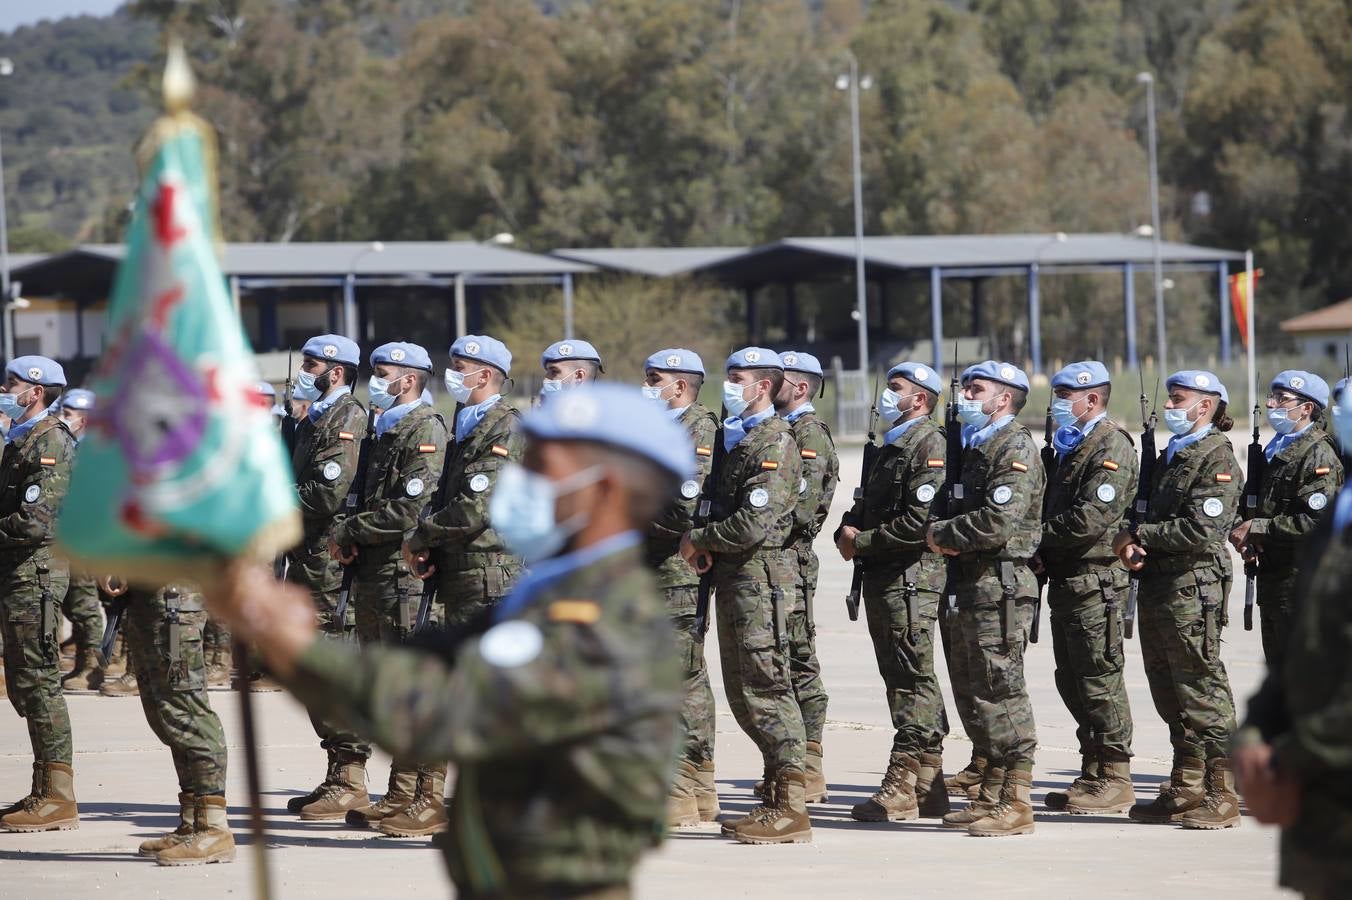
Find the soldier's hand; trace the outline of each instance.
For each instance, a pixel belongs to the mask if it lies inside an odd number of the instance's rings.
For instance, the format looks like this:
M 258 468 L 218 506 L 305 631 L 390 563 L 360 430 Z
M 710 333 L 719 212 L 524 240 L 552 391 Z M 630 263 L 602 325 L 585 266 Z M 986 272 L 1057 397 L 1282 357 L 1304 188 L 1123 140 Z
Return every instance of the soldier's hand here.
M 409 544 L 405 543 L 402 548 L 404 560 L 410 571 L 421 580 L 426 580 L 435 573 L 436 567 L 430 564 L 430 552 L 426 547 L 415 552 Z
M 682 559 L 693 566 L 698 552 L 691 541 L 689 530 L 681 535 L 681 537 L 678 551 Z
M 1240 523 L 1230 532 L 1229 539 L 1230 544 L 1239 552 L 1244 553 L 1245 551 L 1249 533 L 1252 525 L 1252 520 L 1245 520 Z
M 1288 774 L 1280 771 L 1273 765 L 1271 744 L 1257 743 L 1243 746 L 1233 751 L 1232 760 L 1239 789 L 1250 811 L 1259 822 L 1272 825 L 1289 826 L 1295 823 L 1300 811 L 1301 788 L 1299 782 Z
M 1139 571 L 1145 566 L 1145 557 L 1148 555 L 1146 550 L 1138 544 L 1129 542 L 1118 556 L 1129 571 Z
M 125 580 L 117 576 L 103 576 L 99 581 L 99 588 L 106 594 L 111 597 L 118 597 L 127 592 L 127 586 Z
M 1112 544 L 1112 550 L 1114 554 L 1120 558 L 1125 548 L 1129 545 L 1135 543 L 1135 539 L 1129 530 L 1123 529 L 1118 532 L 1114 537 Z
M 842 525 L 836 545 L 843 560 L 849 562 L 855 557 L 855 536 L 859 533 L 859 529 L 852 526 Z
M 955 549 L 945 547 L 939 544 L 935 536 L 936 526 L 930 525 L 926 531 L 926 542 L 931 551 L 946 556 L 955 556 L 959 555 L 959 551 Z
M 334 540 L 330 539 L 328 549 L 330 556 L 344 565 L 350 564 L 357 558 L 359 551 L 355 545 L 347 548 L 340 547 Z

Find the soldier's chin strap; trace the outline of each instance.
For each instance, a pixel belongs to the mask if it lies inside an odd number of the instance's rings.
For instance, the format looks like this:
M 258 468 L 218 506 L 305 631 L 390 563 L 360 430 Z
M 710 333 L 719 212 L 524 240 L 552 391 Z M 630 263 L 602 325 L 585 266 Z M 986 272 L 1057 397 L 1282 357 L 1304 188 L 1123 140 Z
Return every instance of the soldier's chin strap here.
M 233 658 L 235 662 L 234 690 L 238 691 L 245 757 L 249 802 L 249 826 L 256 859 L 254 869 L 256 897 L 260 900 L 272 900 L 271 874 L 266 851 L 266 833 L 262 814 L 260 757 L 252 694 L 249 688 L 250 656 L 247 645 L 237 637 L 234 641 Z

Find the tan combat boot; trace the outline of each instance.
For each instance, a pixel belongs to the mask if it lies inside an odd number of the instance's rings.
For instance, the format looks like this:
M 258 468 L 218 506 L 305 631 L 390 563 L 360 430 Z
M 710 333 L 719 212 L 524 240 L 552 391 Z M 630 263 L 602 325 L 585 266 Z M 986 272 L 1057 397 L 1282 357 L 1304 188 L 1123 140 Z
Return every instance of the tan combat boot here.
M 235 856 L 235 841 L 229 829 L 225 796 L 210 795 L 195 798 L 193 832 L 181 841 L 159 852 L 156 856 L 157 863 L 162 866 L 189 866 L 233 861 Z
M 32 780 L 30 792 L 27 796 L 0 810 L 0 817 L 4 816 L 22 809 L 29 799 L 41 796 L 42 790 L 44 773 L 43 764 L 35 761 L 33 765 Z
M 138 850 L 139 855 L 146 857 L 155 857 L 158 853 L 184 841 L 193 834 L 195 825 L 195 796 L 190 793 L 180 793 L 178 797 L 180 806 L 180 823 L 176 829 L 160 837 L 141 842 Z
M 135 674 L 128 668 L 122 675 L 113 680 L 104 682 L 99 689 L 100 695 L 108 697 L 124 697 L 139 696 L 139 688 Z
M 827 783 L 824 776 L 822 746 L 819 742 L 807 741 L 806 746 L 805 768 L 806 788 L 806 802 L 810 803 L 825 802 L 829 800 Z
M 696 791 L 696 797 L 701 821 L 706 822 L 716 821 L 720 813 L 719 800 L 716 784 L 714 762 L 711 758 L 700 762 L 697 775 L 699 785 Z
M 73 771 L 70 765 L 54 762 L 41 762 L 41 773 L 34 774 L 41 779 L 40 790 L 33 795 L 24 799 L 17 810 L 0 817 L 0 828 L 13 832 L 37 832 L 55 830 L 70 830 L 78 828 L 78 811 L 73 790 Z
M 444 768 L 438 771 L 419 771 L 413 801 L 398 812 L 375 823 L 375 829 L 387 835 L 401 837 L 418 837 L 438 834 L 448 830 L 448 819 L 444 799 L 446 772 Z
M 302 807 L 299 812 L 300 818 L 307 821 L 319 821 L 345 818 L 348 811 L 366 809 L 370 807 L 364 758 L 356 755 L 338 754 L 335 759 L 333 775 L 320 789 L 314 800 Z
M 1048 791 L 1044 797 L 1044 805 L 1048 810 L 1061 811 L 1065 809 L 1071 794 L 1077 792 L 1082 792 L 1088 788 L 1089 784 L 1099 777 L 1099 762 L 1097 756 L 1090 754 L 1083 754 L 1082 760 L 1081 774 L 1075 778 L 1067 791 Z
M 804 843 L 812 840 L 811 822 L 806 810 L 806 776 L 802 771 L 786 770 L 779 771 L 774 787 L 775 805 L 766 809 L 763 814 L 736 828 L 734 836 L 738 842 L 750 844 Z
M 667 807 L 666 824 L 668 828 L 688 827 L 700 824 L 701 818 L 697 796 L 698 784 L 698 768 L 690 760 L 682 758 L 677 761 L 675 773 L 667 798 Z
M 851 808 L 851 815 L 855 820 L 865 822 L 904 821 L 919 818 L 917 795 L 917 781 L 920 769 L 920 762 L 909 755 L 893 752 L 890 757 L 889 765 L 883 777 L 880 788 L 867 800 Z
M 1126 812 L 1135 805 L 1135 793 L 1131 778 L 1129 757 L 1119 752 L 1105 749 L 1101 753 L 1101 760 L 1098 766 L 1099 776 L 1078 789 L 1073 784 L 1065 808 L 1067 812 L 1078 815 L 1091 814 L 1108 814 Z
M 355 826 L 368 826 L 396 814 L 412 803 L 417 785 L 418 776 L 416 770 L 404 770 L 392 767 L 386 792 L 382 799 L 366 809 L 350 810 L 345 817 L 345 823 Z
M 1239 799 L 1235 792 L 1233 769 L 1228 758 L 1220 757 L 1207 760 L 1205 795 L 1202 804 L 1183 814 L 1179 821 L 1184 828 L 1213 830 L 1240 826 L 1241 820 Z
M 112 680 L 124 674 L 127 668 L 126 647 L 120 631 L 116 636 L 110 656 L 104 668 L 105 679 Z
M 929 818 L 939 818 L 949 813 L 951 809 L 942 769 L 943 759 L 940 753 L 920 755 L 920 768 L 915 790 L 917 796 L 919 816 Z
M 288 812 L 299 813 L 306 806 L 315 801 L 329 784 L 334 780 L 336 773 L 336 755 L 329 750 L 325 777 L 316 787 L 306 794 L 288 799 L 286 805 Z
M 753 795 L 759 799 L 768 802 L 771 800 L 772 794 L 767 788 L 767 786 L 773 787 L 774 771 L 768 763 L 766 762 L 763 773 L 762 778 L 755 783 L 752 789 Z
M 62 677 L 61 682 L 63 691 L 74 692 L 97 690 L 103 682 L 103 674 L 99 667 L 97 655 L 93 649 L 87 646 L 81 646 L 77 648 L 75 665 L 71 671 Z
M 968 806 L 960 810 L 953 811 L 943 817 L 942 822 L 945 827 L 958 828 L 967 828 L 974 822 L 986 816 L 999 802 L 1005 778 L 1005 769 L 994 765 L 985 765 L 983 779 L 977 797 L 969 802 Z
M 1179 820 L 1183 814 L 1201 805 L 1205 797 L 1204 780 L 1206 769 L 1202 759 L 1184 757 L 1176 760 L 1167 787 L 1161 791 L 1157 798 L 1146 804 L 1137 804 L 1130 809 L 1129 815 L 1132 820 L 1152 824 L 1165 824 Z
M 976 800 L 984 780 L 984 776 L 988 763 L 987 758 L 974 752 L 973 756 L 966 767 L 945 780 L 945 788 L 948 794 L 952 796 L 965 797 L 970 800 Z
M 742 816 L 724 820 L 721 825 L 721 831 L 724 835 L 733 836 L 736 829 L 767 813 L 775 804 L 775 785 L 772 777 L 767 773 L 769 788 L 768 796 L 761 797 L 761 803 Z M 757 786 L 761 786 L 758 781 Z
M 990 836 L 1006 836 L 1032 833 L 1034 829 L 1034 818 L 1030 800 L 1032 781 L 1032 771 L 1010 769 L 1006 773 L 998 803 L 990 810 L 986 816 L 975 821 L 968 828 L 969 835 L 981 837 Z

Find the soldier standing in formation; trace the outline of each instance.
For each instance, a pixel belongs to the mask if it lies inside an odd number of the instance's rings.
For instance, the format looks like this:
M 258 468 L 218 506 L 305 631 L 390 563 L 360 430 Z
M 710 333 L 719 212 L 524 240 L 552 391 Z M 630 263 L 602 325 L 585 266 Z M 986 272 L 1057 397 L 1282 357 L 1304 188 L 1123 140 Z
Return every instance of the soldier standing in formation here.
M 544 376 L 540 392 L 542 396 L 595 382 L 598 374 L 604 371 L 600 355 L 589 341 L 566 339 L 549 345 L 542 354 L 541 360 Z
M 97 657 L 96 649 L 103 632 L 103 615 L 97 579 L 92 576 L 71 572 L 69 586 L 61 603 L 62 612 L 72 625 L 71 640 L 74 644 L 75 662 L 71 671 L 62 678 L 63 689 L 68 692 L 98 690 L 104 679 L 102 667 Z M 89 417 L 94 407 L 94 394 L 86 389 L 75 388 L 66 391 L 57 402 L 55 408 L 77 446 L 87 426 Z
M 948 729 L 941 690 L 934 672 L 934 632 L 945 575 L 943 557 L 928 550 L 925 537 L 930 508 L 944 481 L 945 439 L 932 417 L 943 384 L 935 370 L 921 364 L 905 362 L 888 371 L 887 387 L 878 401 L 879 416 L 888 427 L 877 459 L 834 538 L 844 561 L 863 561 L 862 593 L 868 627 L 895 731 L 888 765 L 879 789 L 867 800 L 854 806 L 850 814 L 858 821 L 898 821 L 946 815 L 950 810 L 942 773 L 942 744 Z

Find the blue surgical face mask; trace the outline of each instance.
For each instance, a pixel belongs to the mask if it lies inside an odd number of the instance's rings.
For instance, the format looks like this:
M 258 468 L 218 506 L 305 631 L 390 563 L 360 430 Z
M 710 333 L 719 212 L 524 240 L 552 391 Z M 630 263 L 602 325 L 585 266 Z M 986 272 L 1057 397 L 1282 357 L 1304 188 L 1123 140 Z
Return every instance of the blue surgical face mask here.
M 304 401 L 311 402 L 320 399 L 322 393 L 316 383 L 317 378 L 315 374 L 303 371 L 298 373 L 292 391 L 293 398 Z
M 677 382 L 673 382 L 665 386 L 654 386 L 642 385 L 641 389 L 645 398 L 651 401 L 661 403 L 668 402 L 668 398 L 664 398 L 662 395 L 667 388 L 672 386 Z
M 974 428 L 982 428 L 989 424 L 991 416 L 984 411 L 984 402 L 963 397 L 958 399 L 958 416 L 963 423 Z
M 1073 411 L 1073 407 L 1077 400 L 1061 398 L 1054 398 L 1051 404 L 1051 415 L 1054 422 L 1060 429 L 1073 426 L 1078 422 L 1078 417 Z
M 1192 430 L 1194 423 L 1188 417 L 1190 412 L 1203 401 L 1199 400 L 1191 406 L 1185 409 L 1164 409 L 1164 416 L 1165 424 L 1169 431 L 1176 435 L 1185 435 Z
M 723 387 L 723 403 L 731 417 L 740 417 L 751 403 L 744 395 L 746 386 L 726 381 Z
M 579 513 L 562 523 L 556 522 L 556 504 L 559 497 L 568 495 L 593 483 L 601 477 L 602 467 L 594 466 L 576 473 L 556 482 L 517 463 L 507 463 L 500 469 L 490 501 L 489 516 L 493 528 L 503 540 L 509 551 L 520 556 L 528 564 L 558 555 L 569 539 L 586 525 L 587 514 Z
M 373 374 L 368 381 L 368 392 L 371 405 L 379 410 L 387 410 L 396 404 L 397 397 L 388 393 L 389 381 Z
M 564 382 L 560 379 L 551 379 L 547 378 L 542 381 L 540 393 L 543 395 L 559 392 L 563 390 Z
M 1269 423 L 1274 430 L 1279 434 L 1288 434 L 1295 430 L 1297 423 L 1290 418 L 1289 413 L 1290 411 L 1282 407 L 1275 407 L 1277 408 L 1268 409 L 1266 414 Z
M 883 390 L 878 402 L 878 415 L 889 426 L 895 423 L 902 415 L 899 405 L 902 396 L 889 388 Z
M 457 403 L 463 404 L 468 402 L 474 389 L 465 386 L 465 378 L 471 374 L 478 374 L 484 367 L 480 368 L 468 373 L 463 373 L 453 369 L 447 369 L 444 374 L 445 386 Z
M 12 392 L 0 393 L 0 414 L 12 420 L 18 420 L 23 416 L 27 408 L 19 402 L 19 397 L 28 393 L 32 389 L 23 389 L 16 393 Z

